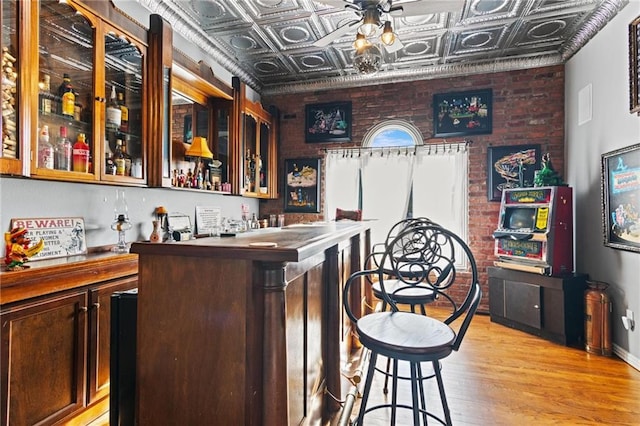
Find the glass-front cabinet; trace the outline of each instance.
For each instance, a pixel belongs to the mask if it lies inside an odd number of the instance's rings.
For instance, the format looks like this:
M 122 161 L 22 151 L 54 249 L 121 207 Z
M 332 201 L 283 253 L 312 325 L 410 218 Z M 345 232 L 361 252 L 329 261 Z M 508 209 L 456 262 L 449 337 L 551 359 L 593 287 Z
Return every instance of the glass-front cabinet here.
M 117 28 L 103 21 L 78 5 L 54 0 L 40 0 L 39 5 L 39 33 L 38 46 L 39 68 L 37 122 L 32 145 L 31 175 L 53 178 L 144 183 L 143 108 L 144 100 L 143 85 L 145 46 Z
M 3 0 L 1 4 L 2 92 L 2 132 L 3 148 L 0 155 L 0 173 L 59 180 L 112 182 L 146 185 L 145 106 L 144 82 L 147 32 L 128 18 L 116 15 L 110 2 L 91 2 L 89 7 L 77 0 L 41 0 L 27 1 Z M 118 168 L 112 165 L 121 158 L 126 166 Z M 102 16 L 113 18 L 111 22 L 105 21 Z M 38 28 L 34 31 L 20 30 Z
M 243 157 L 243 169 L 244 173 L 243 188 L 245 195 L 263 198 L 275 198 L 277 194 L 277 183 L 275 178 L 276 154 L 276 142 L 275 119 L 269 112 L 265 110 L 259 102 L 252 102 L 245 99 L 243 111 L 241 115 L 241 138 Z

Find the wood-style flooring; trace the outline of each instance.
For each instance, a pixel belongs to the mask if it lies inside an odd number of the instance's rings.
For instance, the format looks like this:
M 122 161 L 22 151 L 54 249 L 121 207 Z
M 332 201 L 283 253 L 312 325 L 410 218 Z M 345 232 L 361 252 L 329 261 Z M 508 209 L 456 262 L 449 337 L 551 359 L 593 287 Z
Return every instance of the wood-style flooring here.
M 617 425 L 640 426 L 640 372 L 616 357 L 606 357 L 590 354 L 579 348 L 570 348 L 491 322 L 487 315 L 476 315 L 459 351 L 443 361 L 442 371 L 453 422 L 457 426 L 478 426 Z M 364 424 L 368 426 L 389 425 L 388 413 L 379 411 L 367 415 Z M 370 400 L 372 404 L 383 402 L 382 379 L 379 373 L 374 382 Z M 430 379 L 427 386 L 430 408 L 440 409 L 436 386 Z M 397 425 L 404 426 L 413 425 L 409 412 L 401 412 Z M 409 401 L 410 396 L 408 383 L 403 383 L 399 395 Z M 95 426 L 108 425 L 108 414 L 90 425 Z M 359 406 L 357 402 L 351 417 L 355 418 Z
M 616 357 L 606 357 L 590 354 L 579 348 L 570 348 L 491 322 L 488 315 L 475 315 L 459 351 L 443 361 L 442 372 L 453 424 L 459 426 L 476 425 L 480 426 L 571 425 L 640 425 L 640 372 Z M 387 409 L 370 413 L 365 418 L 364 425 L 373 426 L 389 425 L 389 414 Z M 428 404 L 437 413 L 442 413 L 435 380 L 427 380 Z M 383 402 L 385 397 L 382 391 L 383 376 L 379 372 L 373 382 L 369 405 Z M 413 425 L 411 413 L 406 409 L 400 415 L 398 425 Z M 410 403 L 410 386 L 406 381 L 400 389 L 399 396 Z M 355 419 L 359 406 L 358 401 L 350 418 Z M 384 367 L 386 361 L 383 357 L 377 365 Z M 434 420 L 428 424 L 437 424 Z

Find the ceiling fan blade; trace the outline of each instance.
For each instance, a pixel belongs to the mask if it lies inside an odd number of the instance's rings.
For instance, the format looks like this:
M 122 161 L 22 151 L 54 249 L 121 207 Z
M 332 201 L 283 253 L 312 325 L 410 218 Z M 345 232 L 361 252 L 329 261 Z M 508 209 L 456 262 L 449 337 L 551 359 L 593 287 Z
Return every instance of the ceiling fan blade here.
M 390 15 L 397 17 L 398 16 L 416 16 L 447 12 L 461 12 L 464 5 L 465 0 L 423 0 L 397 4 L 394 4 L 389 11 Z
M 318 3 L 324 4 L 324 5 L 332 7 L 339 9 L 341 9 L 345 8 L 349 6 L 353 6 L 353 2 L 346 0 L 314 0 Z
M 334 41 L 353 30 L 354 30 L 361 21 L 362 20 L 354 20 L 340 27 L 314 42 L 313 45 L 319 47 L 325 47 Z
M 385 49 L 388 53 L 393 53 L 398 51 L 404 47 L 404 46 L 401 40 L 397 37 L 396 37 L 391 45 L 384 45 Z

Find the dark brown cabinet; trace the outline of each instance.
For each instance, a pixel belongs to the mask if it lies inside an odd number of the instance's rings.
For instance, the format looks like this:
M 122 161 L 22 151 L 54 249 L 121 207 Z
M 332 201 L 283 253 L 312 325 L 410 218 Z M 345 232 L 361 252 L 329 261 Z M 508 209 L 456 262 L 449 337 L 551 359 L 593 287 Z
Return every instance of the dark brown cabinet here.
M 15 272 L 2 272 L 2 304 L 0 311 L 1 336 L 0 345 L 0 386 L 2 398 L 1 425 L 19 425 L 86 424 L 108 411 L 109 395 L 110 294 L 137 287 L 136 258 L 132 254 L 121 257 L 111 256 L 108 261 L 89 261 L 70 264 L 63 259 L 50 262 L 60 265 Z M 88 267 L 96 273 L 87 274 Z
M 584 292 L 586 288 L 587 274 L 575 274 L 559 277 L 549 276 L 495 267 L 489 267 L 488 271 L 489 277 L 489 300 L 491 321 L 527 332 L 564 345 L 582 345 L 584 341 Z

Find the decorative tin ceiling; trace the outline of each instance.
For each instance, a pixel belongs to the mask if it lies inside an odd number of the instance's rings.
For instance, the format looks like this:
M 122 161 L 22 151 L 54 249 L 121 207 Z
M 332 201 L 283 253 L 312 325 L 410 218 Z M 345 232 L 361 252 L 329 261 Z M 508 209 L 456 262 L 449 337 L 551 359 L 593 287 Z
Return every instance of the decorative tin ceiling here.
M 628 0 L 397 0 L 219 0 L 137 0 L 141 5 L 163 17 L 188 40 L 195 43 L 215 60 L 263 95 L 355 86 L 528 68 L 564 63 L 627 4 Z M 381 20 L 390 21 L 395 33 L 402 43 L 402 47 L 393 52 L 383 49 L 383 64 L 380 71 L 372 75 L 361 75 L 352 67 L 357 24 L 325 47 L 317 47 L 314 43 L 342 26 L 360 18 L 353 7 L 341 7 L 343 3 L 358 6 L 376 4 L 387 10 L 405 5 L 407 13 L 382 13 Z M 434 7 L 440 12 L 430 13 Z

